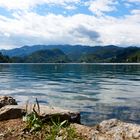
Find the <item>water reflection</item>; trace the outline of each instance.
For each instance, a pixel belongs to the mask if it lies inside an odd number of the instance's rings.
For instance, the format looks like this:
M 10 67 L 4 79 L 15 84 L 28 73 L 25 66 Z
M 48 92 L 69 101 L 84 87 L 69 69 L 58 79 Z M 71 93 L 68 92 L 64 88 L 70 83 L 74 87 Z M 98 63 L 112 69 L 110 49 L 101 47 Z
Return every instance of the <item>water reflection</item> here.
M 93 109 L 86 112 L 83 112 L 81 113 L 83 117 L 82 118 L 82 122 L 85 124 L 90 125 L 96 124 L 102 121 L 103 120 L 104 120 L 112 118 L 118 118 L 120 120 L 130 122 L 140 123 L 140 108 L 135 106 L 136 107 L 117 105 L 112 106 L 114 105 L 105 104 L 99 103 L 101 104 L 96 104 L 96 106 L 89 107 Z M 91 123 L 92 121 L 92 124 Z
M 0 65 L 0 94 L 10 95 L 16 98 L 19 103 L 24 103 L 28 100 L 32 100 L 37 97 L 41 104 L 47 104 L 51 106 L 59 106 L 64 108 L 76 110 L 81 112 L 82 118 L 82 122 L 85 124 L 91 125 L 101 121 L 105 119 L 114 118 L 114 117 L 122 120 L 131 121 L 135 122 L 140 123 L 140 106 L 140 81 L 140 65 L 99 65 L 91 64 L 87 65 L 79 64 L 32 64 L 19 64 L 15 65 L 11 64 L 5 65 Z

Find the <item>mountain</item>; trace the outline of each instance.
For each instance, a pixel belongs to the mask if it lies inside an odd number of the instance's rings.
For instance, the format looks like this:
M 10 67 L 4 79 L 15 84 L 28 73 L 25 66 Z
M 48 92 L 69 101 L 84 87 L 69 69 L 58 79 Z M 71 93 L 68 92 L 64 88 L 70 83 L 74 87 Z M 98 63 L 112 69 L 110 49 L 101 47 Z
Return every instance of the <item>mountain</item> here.
M 109 62 L 114 63 L 140 62 L 140 48 L 138 47 L 126 47 L 128 48 L 118 47 L 113 45 L 103 46 L 95 46 L 95 47 L 76 45 L 75 46 L 69 45 L 36 45 L 32 46 L 25 46 L 23 47 L 10 50 L 2 50 L 0 51 L 4 54 L 2 55 L 8 55 L 10 60 L 8 60 L 8 61 L 16 63 L 59 63 L 78 62 L 83 63 L 81 62 L 92 63 L 104 63 L 102 62 L 111 63 Z
M 81 62 L 94 63 L 98 62 L 98 63 L 102 62 L 113 63 L 127 63 L 127 62 L 131 63 L 136 62 L 134 63 L 140 62 L 140 48 L 136 47 L 127 47 L 129 48 L 125 48 L 119 49 L 120 50 L 113 48 L 115 49 L 105 49 L 99 50 L 95 53 L 91 53 L 81 56 L 79 60 Z
M 129 62 L 135 62 L 140 63 L 140 51 L 137 52 L 129 56 L 127 60 Z
M 9 57 L 8 56 L 4 56 L 1 52 L 0 54 L 0 63 L 7 63 L 11 62 Z
M 52 49 L 56 49 L 56 48 L 61 50 L 67 55 L 72 58 L 73 61 L 75 61 L 83 55 L 91 53 L 96 53 L 96 52 L 101 50 L 104 49 L 112 49 L 119 50 L 123 48 L 111 45 L 102 47 L 103 46 L 94 46 L 94 47 L 78 45 L 34 45 L 32 46 L 24 46 L 20 48 L 17 48 L 9 50 L 1 50 L 0 53 L 1 51 L 3 55 L 7 55 L 11 57 L 15 56 L 22 57 L 26 56 L 36 51 L 41 50 Z
M 34 52 L 29 55 L 22 57 L 13 57 L 11 58 L 12 62 L 17 63 L 21 62 L 22 63 L 63 63 L 70 62 L 70 60 L 68 58 L 61 50 L 57 49 L 53 49 L 51 50 L 41 50 Z
M 140 48 L 134 47 L 129 47 L 121 51 L 117 54 L 115 58 L 113 58 L 113 62 L 140 62 L 140 58 L 139 60 L 140 56 Z

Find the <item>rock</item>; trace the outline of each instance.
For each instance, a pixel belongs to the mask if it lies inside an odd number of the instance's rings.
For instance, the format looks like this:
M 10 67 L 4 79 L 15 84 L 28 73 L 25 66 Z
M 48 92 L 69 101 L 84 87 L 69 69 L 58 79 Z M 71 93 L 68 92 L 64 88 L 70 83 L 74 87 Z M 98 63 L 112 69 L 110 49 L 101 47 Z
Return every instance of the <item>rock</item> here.
M 98 135 L 96 135 L 98 132 L 96 130 L 91 127 L 86 126 L 79 124 L 73 123 L 75 124 L 70 124 L 70 127 L 75 128 L 75 129 L 79 136 L 83 137 L 85 140 L 91 140 L 93 136 L 94 133 L 95 135 L 95 137 L 94 138 Z M 92 139 L 95 140 L 96 140 L 96 139 Z
M 61 122 L 62 121 L 67 120 L 70 122 L 76 123 L 80 123 L 80 114 L 79 112 L 69 111 L 71 110 L 66 110 L 56 107 L 51 107 L 43 105 L 40 105 L 40 111 L 37 110 L 39 109 L 35 108 L 36 112 L 40 112 L 38 113 L 40 117 L 44 122 L 49 121 L 53 118 L 56 119 L 54 118 L 59 118 Z M 30 113 L 32 112 L 33 106 L 34 105 L 29 105 L 28 108 L 27 112 Z
M 118 120 L 116 119 L 110 119 L 112 120 L 107 120 L 102 122 L 98 125 L 97 126 L 97 130 L 98 130 L 100 135 L 108 136 L 108 140 L 140 140 L 140 125 L 130 123 L 126 123 Z
M 14 119 L 21 118 L 24 114 L 25 116 L 25 109 L 22 108 L 17 105 L 9 105 L 2 107 L 0 110 L 0 121 L 12 119 Z
M 86 126 L 78 124 L 71 124 L 71 126 L 73 126 L 78 134 L 87 140 L 140 140 L 140 125 L 130 123 L 126 123 L 116 119 L 112 119 L 110 120 L 106 120 L 95 126 L 91 127 Z
M 40 117 L 44 122 L 49 121 L 53 118 L 54 119 L 58 119 L 59 117 L 60 121 L 68 120 L 70 122 L 80 123 L 80 113 L 62 109 L 57 107 L 50 107 L 42 105 L 40 105 L 40 113 L 37 114 L 40 116 Z M 24 106 L 16 105 L 9 105 L 5 106 L 1 108 L 0 109 L 0 120 L 6 120 L 20 118 L 25 114 L 28 113 L 28 114 L 32 112 L 33 110 L 33 105 L 28 105 L 28 109 L 24 104 Z M 36 108 L 35 107 L 36 112 L 38 112 Z
M 112 129 L 117 126 L 120 121 L 116 119 L 112 119 L 110 120 L 106 120 L 101 122 L 97 127 L 98 130 L 102 133 L 104 133 L 111 130 Z
M 71 124 L 71 126 L 73 126 L 78 134 L 87 140 L 140 140 L 140 125 L 130 123 L 126 123 L 118 120 L 116 119 L 112 119 L 110 120 L 106 120 L 95 126 L 91 127 L 86 126 L 78 124 Z
M 17 105 L 17 103 L 15 99 L 9 96 L 0 96 L 0 108 L 4 107 L 2 106 L 11 105 Z

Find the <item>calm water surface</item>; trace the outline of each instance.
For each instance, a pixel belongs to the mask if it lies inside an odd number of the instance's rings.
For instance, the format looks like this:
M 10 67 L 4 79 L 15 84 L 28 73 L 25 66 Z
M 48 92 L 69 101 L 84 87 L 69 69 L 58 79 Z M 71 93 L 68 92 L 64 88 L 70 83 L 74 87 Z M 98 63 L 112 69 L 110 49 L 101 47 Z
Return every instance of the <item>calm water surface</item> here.
M 21 104 L 25 103 L 28 99 L 33 102 L 37 97 L 41 104 L 46 104 L 50 106 L 57 106 L 78 111 L 80 111 L 82 117 L 81 119 L 83 124 L 91 125 L 95 124 L 105 119 L 116 118 L 130 122 L 140 123 L 140 65 L 116 65 L 94 64 L 0 64 L 0 95 L 9 95 L 14 97 Z

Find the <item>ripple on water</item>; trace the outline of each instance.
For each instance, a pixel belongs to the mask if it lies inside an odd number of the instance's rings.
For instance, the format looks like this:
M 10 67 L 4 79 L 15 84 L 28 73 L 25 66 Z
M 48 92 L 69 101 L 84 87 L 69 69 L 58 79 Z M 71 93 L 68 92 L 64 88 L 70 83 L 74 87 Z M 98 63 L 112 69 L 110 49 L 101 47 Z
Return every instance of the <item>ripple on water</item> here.
M 115 117 L 122 120 L 135 122 L 140 123 L 140 81 L 140 65 L 106 65 L 102 64 L 98 65 L 90 64 L 91 65 L 69 64 L 58 65 L 53 64 L 49 65 L 49 64 L 36 65 L 32 64 L 15 65 L 9 64 L 11 65 L 0 65 L 0 95 L 10 95 L 16 98 L 19 103 L 23 103 L 29 100 L 34 102 L 37 97 L 41 104 L 45 104 L 75 110 L 81 112 L 82 119 L 82 123 L 90 125 L 94 124 L 101 121 L 105 119 L 109 119 Z

